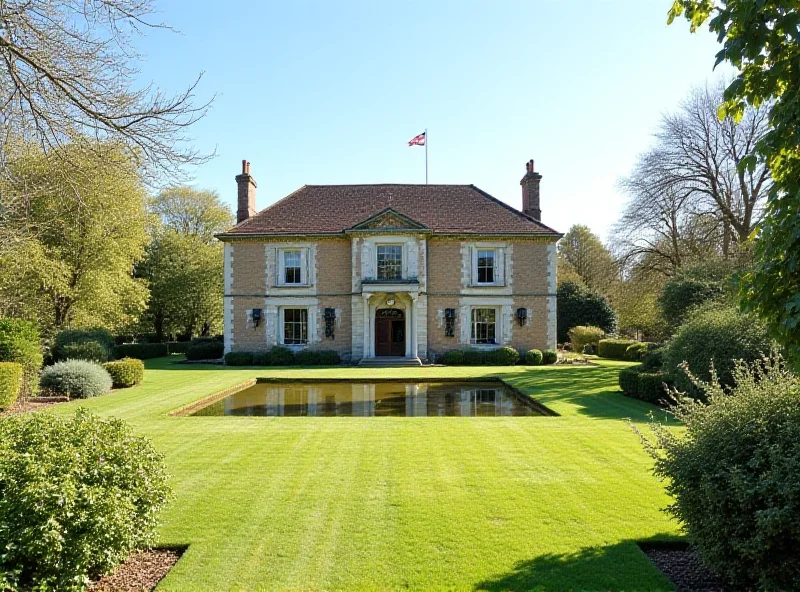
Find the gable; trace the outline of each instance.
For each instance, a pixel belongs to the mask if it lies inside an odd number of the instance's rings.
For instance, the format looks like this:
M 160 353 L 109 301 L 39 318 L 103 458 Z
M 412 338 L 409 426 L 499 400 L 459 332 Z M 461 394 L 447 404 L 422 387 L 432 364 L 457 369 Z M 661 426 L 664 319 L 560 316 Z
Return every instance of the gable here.
M 355 225 L 349 230 L 425 230 L 426 226 L 408 217 L 403 215 L 391 208 L 387 208 Z

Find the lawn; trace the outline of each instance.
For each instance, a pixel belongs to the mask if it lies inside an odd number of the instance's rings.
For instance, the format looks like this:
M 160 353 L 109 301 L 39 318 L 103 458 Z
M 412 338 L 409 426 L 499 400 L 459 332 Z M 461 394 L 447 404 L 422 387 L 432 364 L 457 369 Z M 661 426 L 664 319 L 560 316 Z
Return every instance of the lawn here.
M 473 590 L 669 590 L 673 588 L 638 549 L 634 540 L 675 537 L 678 528 L 660 510 L 669 502 L 660 483 L 648 472 L 650 463 L 625 418 L 643 422 L 654 407 L 622 397 L 617 386 L 618 363 L 599 367 L 331 369 L 242 369 L 175 365 L 163 359 L 150 361 L 143 385 L 91 400 L 59 406 L 59 414 L 79 405 L 127 420 L 165 454 L 175 495 L 158 536 L 161 545 L 189 545 L 188 550 L 158 590 L 383 590 L 406 589 Z M 479 418 L 318 418 L 168 417 L 169 411 L 255 376 L 316 377 L 393 377 L 407 379 L 497 375 L 559 413 L 561 417 Z

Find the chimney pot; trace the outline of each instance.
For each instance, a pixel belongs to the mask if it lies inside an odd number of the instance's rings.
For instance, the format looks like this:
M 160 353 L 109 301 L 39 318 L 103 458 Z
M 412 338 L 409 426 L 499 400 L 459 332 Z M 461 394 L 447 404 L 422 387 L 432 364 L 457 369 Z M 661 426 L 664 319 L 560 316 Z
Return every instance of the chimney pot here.
M 530 159 L 526 164 L 526 173 L 520 182 L 522 189 L 522 212 L 537 221 L 541 221 L 540 196 L 540 182 L 542 175 L 534 171 L 534 160 Z
M 237 224 L 256 214 L 256 189 L 257 185 L 254 179 L 250 175 L 250 163 L 246 160 L 242 160 L 242 173 L 235 177 L 238 186 L 237 213 Z

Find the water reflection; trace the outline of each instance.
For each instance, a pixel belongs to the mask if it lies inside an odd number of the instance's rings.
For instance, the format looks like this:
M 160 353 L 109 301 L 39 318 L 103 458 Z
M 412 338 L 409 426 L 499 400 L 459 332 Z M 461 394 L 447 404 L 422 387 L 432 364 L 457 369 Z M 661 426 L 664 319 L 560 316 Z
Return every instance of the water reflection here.
M 260 383 L 228 396 L 194 413 L 200 416 L 272 416 L 361 417 L 384 416 L 416 417 L 435 416 L 526 416 L 543 414 L 524 402 L 512 391 L 498 382 L 465 382 L 423 383 L 389 382 L 368 383 L 354 382 L 332 382 L 328 383 Z

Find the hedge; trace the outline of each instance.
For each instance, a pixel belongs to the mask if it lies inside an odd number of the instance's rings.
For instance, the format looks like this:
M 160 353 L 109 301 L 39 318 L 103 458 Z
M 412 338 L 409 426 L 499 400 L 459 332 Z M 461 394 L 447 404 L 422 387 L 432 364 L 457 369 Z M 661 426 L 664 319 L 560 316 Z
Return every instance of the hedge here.
M 648 402 L 653 404 L 657 404 L 668 398 L 664 385 L 671 388 L 674 384 L 674 382 L 670 375 L 659 371 L 648 372 L 641 365 L 621 370 L 619 374 L 619 384 L 621 389 L 626 396 Z
M 295 364 L 295 354 L 291 349 L 281 346 L 274 346 L 269 353 L 269 364 L 275 366 L 287 366 Z
M 632 361 L 642 361 L 649 350 L 652 344 L 645 342 L 635 342 L 626 348 L 625 359 Z
M 118 345 L 113 348 L 113 353 L 115 358 L 133 358 L 143 360 L 166 356 L 169 354 L 168 344 L 164 343 L 131 343 L 127 344 Z
M 541 365 L 543 361 L 543 351 L 536 349 L 532 349 L 527 351 L 525 355 L 525 360 L 526 364 L 531 365 Z
M 254 354 L 251 352 L 229 352 L 224 355 L 225 364 L 229 366 L 249 366 L 254 364 Z
M 558 355 L 556 351 L 547 349 L 542 352 L 543 356 L 542 363 L 544 365 L 548 365 L 555 364 L 558 359 Z
M 0 362 L 0 409 L 6 409 L 12 406 L 16 401 L 21 389 L 24 370 L 23 365 L 13 362 Z
M 616 339 L 611 338 L 600 340 L 598 344 L 598 357 L 619 360 L 628 360 L 627 351 L 629 347 L 637 343 L 633 340 L 623 339 Z
M 38 387 L 39 373 L 42 366 L 43 360 L 39 334 L 37 327 L 33 322 L 10 318 L 0 320 L 0 362 L 13 362 L 21 364 L 23 368 L 23 377 L 20 392 L 23 396 L 36 394 Z
M 104 363 L 108 361 L 111 352 L 106 346 L 97 341 L 88 341 L 80 343 L 72 343 L 61 346 L 60 351 L 61 359 L 66 360 L 83 360 Z
M 337 352 L 329 350 L 302 350 L 295 355 L 295 362 L 299 365 L 307 366 L 322 365 L 337 365 L 341 362 Z
M 168 348 L 168 354 L 184 354 L 187 352 L 190 342 L 186 341 L 184 342 L 174 341 L 169 342 L 165 342 Z
M 223 357 L 224 351 L 224 345 L 222 342 L 216 341 L 204 341 L 191 344 L 187 349 L 186 354 L 186 358 L 193 361 L 204 360 L 215 360 Z
M 124 388 L 131 387 L 139 383 L 143 380 L 145 367 L 143 363 L 140 359 L 128 358 L 123 359 L 106 363 L 103 366 L 110 375 L 115 388 Z
M 445 365 L 449 365 L 456 366 L 464 364 L 464 352 L 460 350 L 452 350 L 448 351 L 441 355 L 440 362 Z
M 493 350 L 481 350 L 473 348 L 461 350 L 452 350 L 444 353 L 441 357 L 441 363 L 448 365 L 463 365 L 468 366 L 491 365 L 507 366 L 516 364 L 520 360 L 520 355 L 516 349 L 509 347 L 503 347 Z
M 51 352 L 54 361 L 61 361 L 67 359 L 66 353 L 63 348 L 68 345 L 81 344 L 89 342 L 95 342 L 101 345 L 106 351 L 105 359 L 108 360 L 113 349 L 115 342 L 114 338 L 108 330 L 103 328 L 87 328 L 85 329 L 68 329 L 60 331 L 54 341 Z

